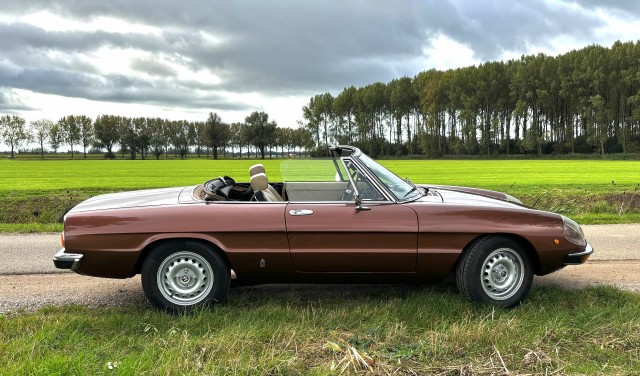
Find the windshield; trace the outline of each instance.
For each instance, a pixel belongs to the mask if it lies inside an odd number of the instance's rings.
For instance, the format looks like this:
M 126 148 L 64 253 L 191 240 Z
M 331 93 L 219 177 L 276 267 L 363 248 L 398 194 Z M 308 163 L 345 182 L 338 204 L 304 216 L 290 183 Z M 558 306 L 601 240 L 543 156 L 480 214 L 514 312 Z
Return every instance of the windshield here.
M 361 154 L 359 158 L 369 169 L 391 192 L 398 200 L 404 200 L 413 198 L 417 195 L 421 195 L 421 191 L 411 183 L 404 180 L 376 162 L 365 154 Z
M 280 164 L 280 174 L 283 181 L 310 182 L 346 181 L 347 177 L 341 164 L 337 164 L 341 169 L 340 174 L 337 174 L 336 165 L 333 159 L 326 158 L 322 159 L 304 159 L 293 159 L 283 160 Z

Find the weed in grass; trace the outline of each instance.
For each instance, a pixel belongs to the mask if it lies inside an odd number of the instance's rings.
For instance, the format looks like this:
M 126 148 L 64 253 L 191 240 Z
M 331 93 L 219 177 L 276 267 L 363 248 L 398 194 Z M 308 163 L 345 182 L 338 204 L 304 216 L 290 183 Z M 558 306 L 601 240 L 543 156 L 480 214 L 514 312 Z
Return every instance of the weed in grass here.
M 330 341 L 325 344 L 325 348 L 332 351 L 334 356 L 337 360 L 333 360 L 330 367 L 330 371 L 339 371 L 340 375 L 349 369 L 357 373 L 362 371 L 365 372 L 374 372 L 376 364 L 374 360 L 366 354 L 362 353 L 354 346 L 350 344 L 342 343 L 338 344 Z
M 614 207 L 618 215 L 622 215 L 626 214 L 629 210 L 633 210 L 640 207 L 640 193 L 638 193 L 638 185 L 633 190 L 629 192 L 625 191 L 620 194 L 605 195 L 604 199 L 608 205 L 610 205 Z

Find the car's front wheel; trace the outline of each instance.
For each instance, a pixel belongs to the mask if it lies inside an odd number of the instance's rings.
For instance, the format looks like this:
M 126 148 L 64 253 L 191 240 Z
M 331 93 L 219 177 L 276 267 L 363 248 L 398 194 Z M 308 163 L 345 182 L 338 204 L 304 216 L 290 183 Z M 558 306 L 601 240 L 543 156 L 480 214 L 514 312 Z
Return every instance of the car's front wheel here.
M 509 238 L 501 236 L 488 236 L 477 241 L 463 254 L 456 271 L 456 280 L 459 290 L 470 299 L 477 302 L 486 303 L 508 308 L 516 306 L 528 295 L 533 279 L 533 273 L 530 261 L 526 253 L 520 244 Z
M 152 250 L 144 261 L 141 272 L 142 287 L 147 298 L 157 308 L 172 312 L 180 312 L 189 311 L 197 307 L 203 306 L 212 302 L 216 303 L 223 300 L 229 288 L 230 278 L 230 271 L 224 259 L 210 247 L 202 243 L 193 241 L 172 241 L 161 244 Z

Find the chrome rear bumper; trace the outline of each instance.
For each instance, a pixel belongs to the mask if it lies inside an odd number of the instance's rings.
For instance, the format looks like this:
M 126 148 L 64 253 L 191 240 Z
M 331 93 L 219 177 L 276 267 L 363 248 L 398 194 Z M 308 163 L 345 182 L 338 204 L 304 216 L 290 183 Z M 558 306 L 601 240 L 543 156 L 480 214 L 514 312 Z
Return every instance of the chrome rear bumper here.
M 83 256 L 82 254 L 65 253 L 65 248 L 62 248 L 57 252 L 53 258 L 53 262 L 55 267 L 59 269 L 65 269 L 76 270 Z

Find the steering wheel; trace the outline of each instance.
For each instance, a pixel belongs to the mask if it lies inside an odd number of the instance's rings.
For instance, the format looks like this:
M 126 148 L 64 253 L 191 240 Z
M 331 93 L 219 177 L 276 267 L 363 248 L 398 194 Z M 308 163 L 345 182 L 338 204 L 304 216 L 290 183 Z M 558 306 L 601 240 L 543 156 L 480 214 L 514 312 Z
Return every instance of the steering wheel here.
M 219 188 L 220 184 L 219 182 L 223 182 L 225 181 L 223 177 L 221 175 L 220 177 L 208 180 L 203 185 L 203 189 L 205 193 L 210 194 L 216 194 L 216 190 Z
M 214 196 L 220 196 L 227 200 L 229 191 L 235 183 L 233 179 L 227 176 L 224 177 L 220 176 L 220 177 L 212 179 L 208 181 L 203 184 L 203 189 L 206 194 Z

